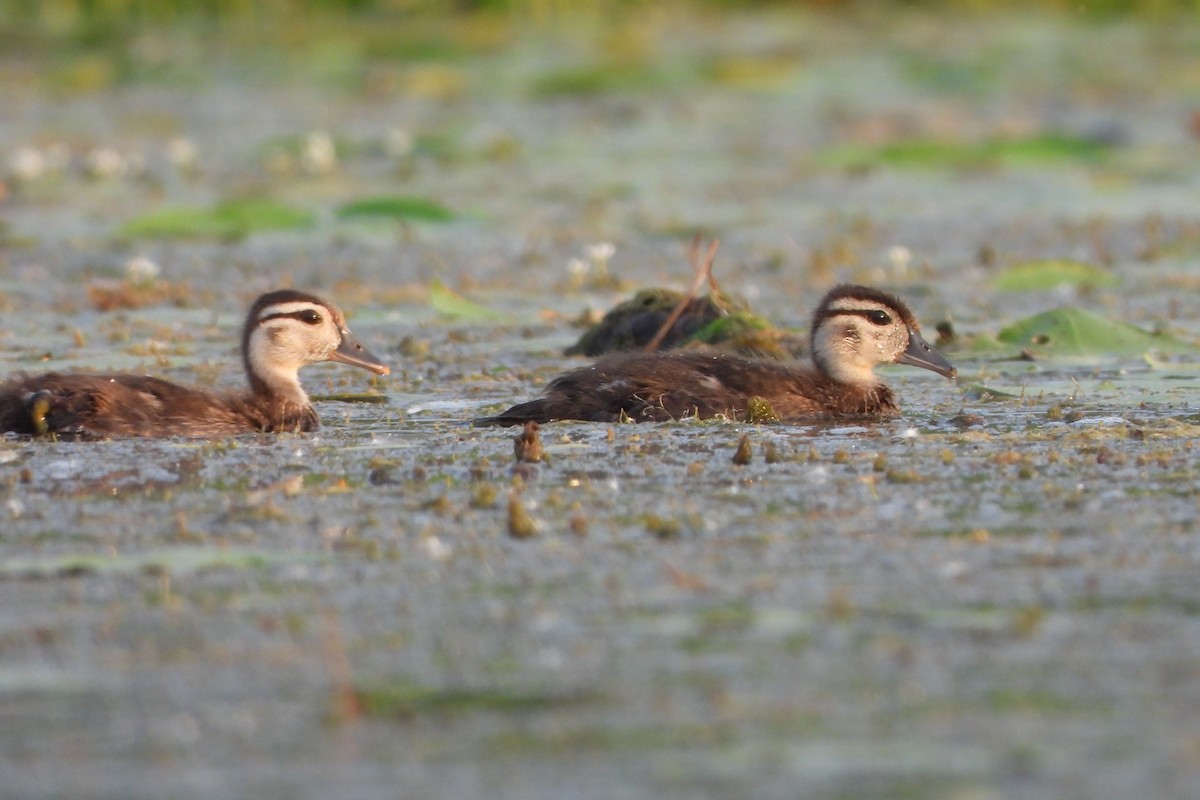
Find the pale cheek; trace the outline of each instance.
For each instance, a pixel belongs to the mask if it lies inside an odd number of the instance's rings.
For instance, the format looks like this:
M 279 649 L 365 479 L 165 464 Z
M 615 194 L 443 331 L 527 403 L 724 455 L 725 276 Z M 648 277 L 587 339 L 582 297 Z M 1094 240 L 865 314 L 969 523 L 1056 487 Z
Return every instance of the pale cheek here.
M 281 329 L 272 329 L 268 332 L 270 341 L 270 360 L 277 364 L 291 366 L 302 360 L 293 344 L 289 342 L 285 331 Z

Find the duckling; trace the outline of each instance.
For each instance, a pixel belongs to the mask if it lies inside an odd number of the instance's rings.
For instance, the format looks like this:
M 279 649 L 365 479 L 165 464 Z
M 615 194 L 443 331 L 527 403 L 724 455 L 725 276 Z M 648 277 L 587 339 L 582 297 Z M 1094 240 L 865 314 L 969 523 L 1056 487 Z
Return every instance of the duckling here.
M 214 394 L 152 377 L 129 374 L 50 373 L 18 376 L 0 385 L 0 431 L 43 435 L 50 434 L 87 439 L 127 436 L 160 437 L 217 437 L 252 432 L 306 432 L 319 428 L 319 418 L 299 381 L 298 370 L 308 364 L 334 360 L 387 376 L 391 370 L 350 334 L 341 310 L 314 295 L 292 290 L 280 290 L 261 295 L 250 308 L 242 333 L 241 351 L 250 390 L 239 394 Z
M 719 416 L 740 420 L 776 419 L 786 422 L 853 417 L 890 417 L 900 413 L 892 390 L 875 375 L 874 368 L 880 364 L 901 363 L 928 369 L 953 380 L 958 372 L 922 338 L 916 317 L 900 299 L 882 291 L 865 286 L 840 285 L 827 293 L 814 313 L 811 334 L 811 365 L 745 358 L 714 352 L 633 353 L 611 356 L 553 379 L 540 398 L 514 406 L 499 415 L 474 420 L 475 426 L 508 425 L 569 419 L 589 421 L 662 421 L 686 417 L 709 418 Z

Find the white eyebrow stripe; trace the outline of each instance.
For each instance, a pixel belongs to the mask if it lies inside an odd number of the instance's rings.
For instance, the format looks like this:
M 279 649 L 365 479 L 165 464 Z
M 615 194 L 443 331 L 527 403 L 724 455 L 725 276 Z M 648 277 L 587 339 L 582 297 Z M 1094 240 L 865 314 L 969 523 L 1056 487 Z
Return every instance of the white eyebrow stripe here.
M 265 307 L 259 314 L 258 321 L 263 321 L 272 317 L 287 316 L 294 315 L 304 310 L 313 310 L 322 311 L 325 307 L 306 301 L 294 301 L 292 302 L 280 303 Z

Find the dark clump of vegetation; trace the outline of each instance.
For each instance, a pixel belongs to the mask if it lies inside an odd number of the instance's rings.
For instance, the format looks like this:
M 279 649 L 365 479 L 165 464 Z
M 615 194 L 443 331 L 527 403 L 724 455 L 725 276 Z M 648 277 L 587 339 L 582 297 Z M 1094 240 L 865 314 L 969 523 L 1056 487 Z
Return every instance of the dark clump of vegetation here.
M 484 712 L 499 713 L 531 713 L 586 702 L 593 698 L 580 694 L 560 693 L 544 690 L 523 691 L 500 688 L 441 688 L 418 685 L 402 681 L 358 688 L 354 693 L 354 697 L 363 715 L 378 717 L 409 718 L 427 714 L 456 715 Z
M 778 328 L 752 312 L 744 301 L 733 298 L 721 290 L 712 274 L 712 267 L 719 242 L 713 241 L 702 259 L 700 251 L 700 240 L 698 236 L 692 243 L 689 256 L 697 277 L 688 293 L 656 288 L 640 290 L 634 297 L 613 307 L 574 344 L 564 350 L 565 355 L 597 356 L 609 353 L 638 350 L 659 351 L 691 346 L 711 346 L 749 356 L 785 359 L 802 353 L 803 344 L 793 333 Z M 703 297 L 697 294 L 705 281 L 710 285 L 710 292 Z

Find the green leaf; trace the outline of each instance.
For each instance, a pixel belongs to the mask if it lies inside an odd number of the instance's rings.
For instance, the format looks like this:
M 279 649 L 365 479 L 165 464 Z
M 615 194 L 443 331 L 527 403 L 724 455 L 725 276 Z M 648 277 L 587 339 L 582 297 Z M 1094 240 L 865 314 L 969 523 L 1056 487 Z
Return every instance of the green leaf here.
M 430 199 L 407 196 L 382 196 L 350 202 L 340 207 L 337 214 L 340 219 L 367 218 L 388 218 L 392 219 L 431 222 L 447 222 L 455 220 L 457 215 L 446 207 Z
M 1023 319 L 1001 330 L 997 338 L 1003 343 L 1053 355 L 1137 355 L 1150 351 L 1191 350 L 1187 344 L 1165 334 L 1156 334 L 1076 308 L 1061 308 Z
M 242 200 L 227 202 L 216 206 L 213 210 L 217 218 L 222 219 L 239 228 L 246 234 L 273 230 L 289 230 L 311 227 L 315 221 L 315 217 L 311 212 L 268 200 Z
M 1045 291 L 1064 285 L 1077 286 L 1108 287 L 1120 283 L 1119 278 L 1103 268 L 1082 262 L 1056 259 L 1032 261 L 1014 265 L 997 274 L 992 281 L 993 288 L 1003 291 Z
M 315 217 L 309 212 L 268 200 L 242 200 L 223 203 L 209 208 L 183 207 L 166 208 L 134 218 L 121 227 L 120 234 L 129 237 L 170 238 L 239 238 L 253 233 L 274 230 L 288 230 L 311 227 Z
M 501 312 L 477 304 L 452 291 L 439 280 L 433 280 L 429 286 L 429 302 L 431 307 L 440 314 L 453 318 L 468 321 L 477 321 L 502 319 L 506 316 Z
M 1101 161 L 1113 148 L 1103 141 L 1057 134 L 1044 134 L 1015 140 L 1007 138 L 970 142 L 917 139 L 889 143 L 876 147 L 851 144 L 828 149 L 817 156 L 818 163 L 828 166 L 855 169 L 874 167 L 914 168 L 976 168 L 994 166 L 1038 166 L 1071 163 L 1091 163 Z

